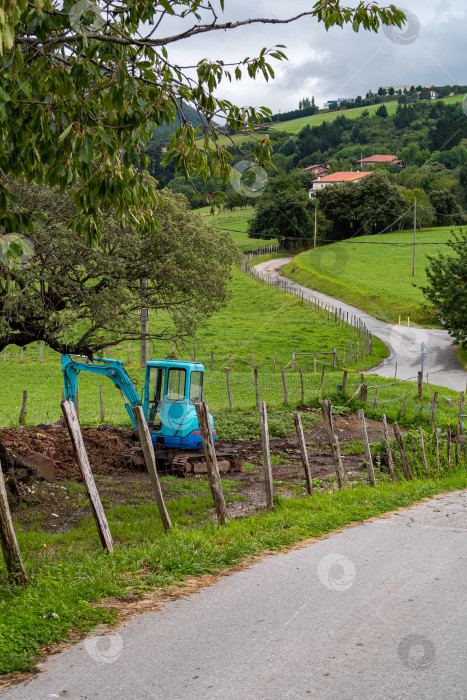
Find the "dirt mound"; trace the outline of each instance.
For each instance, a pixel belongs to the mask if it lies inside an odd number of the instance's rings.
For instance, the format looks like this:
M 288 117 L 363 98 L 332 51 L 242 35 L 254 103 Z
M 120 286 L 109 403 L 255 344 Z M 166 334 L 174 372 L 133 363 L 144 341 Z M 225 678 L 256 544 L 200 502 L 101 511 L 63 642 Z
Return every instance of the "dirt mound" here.
M 65 426 L 48 427 L 42 426 L 36 429 L 24 428 L 0 428 L 0 439 L 8 449 L 20 456 L 25 456 L 33 452 L 43 453 L 54 461 L 57 472 L 57 478 L 63 480 L 79 479 L 79 470 L 76 464 L 69 435 Z M 83 437 L 93 472 L 97 474 L 107 475 L 125 471 L 121 465 L 121 454 L 123 450 L 137 445 L 137 436 L 134 431 L 110 426 L 105 426 L 98 428 L 82 428 Z

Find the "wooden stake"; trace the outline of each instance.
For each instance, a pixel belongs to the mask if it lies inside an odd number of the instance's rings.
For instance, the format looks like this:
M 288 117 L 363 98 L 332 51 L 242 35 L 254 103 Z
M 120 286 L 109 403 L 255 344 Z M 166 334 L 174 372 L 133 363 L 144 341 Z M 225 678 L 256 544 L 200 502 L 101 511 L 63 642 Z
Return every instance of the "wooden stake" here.
M 434 425 L 435 446 L 436 462 L 436 469 L 439 470 L 440 464 L 439 444 L 439 440 L 437 423 L 435 420 Z
M 65 419 L 72 444 L 75 458 L 81 473 L 90 502 L 92 511 L 97 527 L 102 545 L 110 555 L 114 550 L 112 538 L 103 507 L 97 490 L 87 454 L 84 444 L 77 414 L 72 401 L 62 401 L 61 406 Z
M 351 341 L 349 344 L 349 364 L 352 364 L 353 362 L 353 345 Z
M 267 508 L 274 508 L 274 492 L 272 470 L 270 450 L 269 436 L 267 412 L 266 402 L 260 402 L 259 410 L 263 456 L 266 494 L 266 502 Z
M 1 463 L 0 464 L 0 541 L 7 570 L 10 577 L 16 584 L 23 586 L 27 585 L 28 580 L 21 556 L 10 512 L 7 495 Z
M 276 351 L 274 355 L 273 368 L 273 373 L 275 373 L 277 357 L 277 353 Z
M 255 387 L 256 405 L 259 410 L 259 405 L 260 401 L 259 396 L 259 390 L 258 373 L 258 369 L 254 367 L 254 375 Z
M 233 407 L 231 391 L 230 382 L 230 369 L 229 367 L 225 367 L 227 384 L 228 397 L 229 401 L 229 407 L 230 413 L 233 413 Z
M 361 386 L 360 397 L 362 401 L 367 402 L 368 394 L 368 389 L 366 384 L 362 382 Z
M 464 408 L 465 398 L 465 394 L 462 390 L 462 392 L 460 392 L 459 409 L 459 414 L 458 421 L 461 425 L 459 426 L 462 433 L 462 429 L 464 417 Z
M 398 445 L 401 457 L 402 465 L 405 476 L 408 480 L 412 480 L 413 476 L 403 442 L 399 427 L 397 422 L 394 422 L 393 427 L 394 434 Z
M 344 394 L 346 390 L 347 378 L 348 374 L 347 370 L 344 370 L 343 374 L 342 383 L 342 390 Z
M 419 371 L 418 374 L 418 398 L 421 402 L 423 399 L 423 375 L 421 371 Z
M 100 418 L 102 424 L 104 421 L 104 403 L 102 386 L 103 385 L 99 384 L 100 405 Z
M 343 468 L 338 439 L 334 431 L 332 416 L 331 401 L 328 400 L 320 401 L 321 408 L 323 415 L 325 428 L 327 432 L 332 451 L 335 467 L 339 490 L 345 488 L 345 473 Z
M 293 352 L 292 363 L 292 373 L 296 372 L 295 371 L 296 363 L 296 354 L 297 353 Z
M 459 421 L 456 425 L 455 442 L 455 461 L 457 467 L 459 463 L 459 459 L 460 437 L 460 425 Z
M 388 426 L 386 416 L 384 413 L 382 417 L 384 435 L 386 447 L 386 451 L 388 459 L 388 466 L 391 477 L 393 483 L 397 483 L 394 467 L 393 455 L 391 447 Z
M 424 442 L 423 431 L 421 426 L 418 427 L 419 440 L 422 453 L 422 459 L 424 468 L 428 473 L 428 466 Z
M 447 439 L 447 463 L 448 469 L 451 465 L 452 442 L 452 433 L 451 426 L 449 423 L 446 425 Z
M 437 403 L 438 393 L 436 390 L 433 394 L 432 398 L 430 414 L 430 426 L 433 422 Z
M 23 398 L 19 416 L 19 424 L 22 425 L 24 420 L 24 415 L 26 410 L 27 396 L 27 390 L 23 390 Z
M 304 468 L 308 494 L 312 495 L 313 489 L 312 480 L 310 467 L 305 438 L 300 413 L 296 412 L 294 415 L 295 424 L 300 448 L 302 463 Z
M 40 352 L 40 358 L 39 356 L 40 364 L 44 363 L 43 362 L 43 356 L 44 346 L 44 342 L 41 343 Z
M 281 366 L 281 373 L 283 385 L 284 395 L 284 405 L 288 407 L 288 391 L 286 377 L 285 373 L 285 369 Z
M 333 348 L 333 361 L 332 365 L 333 369 L 336 367 L 337 361 L 337 349 L 335 348 Z
M 192 361 L 193 362 L 197 361 L 196 360 L 196 346 L 194 345 L 193 344 Z
M 314 373 L 316 376 L 317 370 L 317 358 L 315 354 L 314 359 Z
M 325 366 L 323 363 L 322 367 L 321 380 L 321 390 L 322 394 L 324 394 L 325 388 Z
M 400 416 L 403 416 L 406 410 L 408 397 L 408 392 L 407 392 L 404 397 L 403 405 L 402 406 Z
M 359 359 L 359 341 L 357 341 L 356 347 L 355 358 L 355 362 L 358 363 Z
M 379 388 L 376 388 L 373 404 L 373 409 L 375 409 L 377 405 L 378 397 Z
M 162 522 L 165 531 L 171 530 L 172 526 L 171 521 L 167 510 L 165 504 L 157 470 L 153 444 L 148 426 L 141 406 L 135 406 L 132 409 L 136 424 L 139 438 L 141 444 L 146 465 Z
M 395 372 L 394 377 L 395 379 L 397 378 L 397 374 L 398 364 L 396 360 L 395 365 Z
M 304 383 L 303 370 L 304 369 L 300 368 L 300 373 L 301 391 L 301 400 L 302 406 L 304 403 Z
M 20 352 L 20 363 L 23 363 L 24 349 L 21 345 Z
M 209 418 L 209 410 L 206 402 L 196 403 L 196 410 L 202 439 L 204 455 L 206 461 L 210 486 L 219 523 L 223 525 L 228 521 L 226 506 L 221 486 L 220 477 Z
M 375 478 L 370 446 L 369 442 L 365 417 L 363 409 L 358 409 L 358 415 L 360 423 L 364 445 L 365 457 L 370 484 L 372 486 L 376 486 L 376 482 Z

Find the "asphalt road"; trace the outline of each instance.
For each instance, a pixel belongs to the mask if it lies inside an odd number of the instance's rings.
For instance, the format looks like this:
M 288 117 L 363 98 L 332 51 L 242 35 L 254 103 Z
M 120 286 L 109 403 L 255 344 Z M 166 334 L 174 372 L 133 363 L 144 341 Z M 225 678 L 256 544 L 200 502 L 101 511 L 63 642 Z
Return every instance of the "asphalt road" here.
M 307 698 L 335 700 L 454 700 L 467 698 L 466 634 L 467 616 L 465 585 L 467 570 L 467 492 L 457 492 L 446 497 L 357 526 L 284 555 L 271 556 L 197 594 L 165 605 L 161 611 L 137 617 L 108 635 L 91 637 L 51 659 L 43 672 L 27 683 L 4 690 L 1 700 L 38 700 L 53 698 L 116 700 L 150 699 L 217 700 Z
M 332 307 L 342 308 L 344 312 L 358 315 L 374 335 L 385 343 L 391 351 L 391 357 L 370 372 L 386 377 L 394 377 L 397 363 L 397 378 L 402 379 L 416 378 L 421 366 L 420 348 L 423 342 L 429 351 L 424 360 L 424 380 L 428 371 L 430 383 L 443 386 L 460 391 L 465 391 L 467 382 L 467 374 L 456 358 L 452 344 L 452 340 L 446 331 L 399 326 L 381 321 L 361 310 L 321 293 L 298 284 L 293 284 L 297 289 L 303 291 L 312 297 L 328 303 Z M 280 277 L 287 279 L 279 270 L 294 258 L 288 257 L 260 263 L 254 268 L 271 278 Z

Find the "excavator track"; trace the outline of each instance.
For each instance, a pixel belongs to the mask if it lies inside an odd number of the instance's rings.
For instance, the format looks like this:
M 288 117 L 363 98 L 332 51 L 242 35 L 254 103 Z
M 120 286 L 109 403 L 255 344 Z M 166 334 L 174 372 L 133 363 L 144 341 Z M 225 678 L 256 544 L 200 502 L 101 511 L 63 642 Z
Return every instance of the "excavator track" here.
M 207 466 L 202 451 L 167 450 L 155 447 L 155 455 L 158 472 L 177 475 L 182 477 L 191 473 L 200 474 L 207 473 Z M 237 455 L 233 447 L 227 446 L 220 446 L 215 449 L 220 474 L 238 473 L 242 471 L 243 459 Z M 141 448 L 126 449 L 122 454 L 122 466 L 127 468 L 146 471 L 143 453 Z

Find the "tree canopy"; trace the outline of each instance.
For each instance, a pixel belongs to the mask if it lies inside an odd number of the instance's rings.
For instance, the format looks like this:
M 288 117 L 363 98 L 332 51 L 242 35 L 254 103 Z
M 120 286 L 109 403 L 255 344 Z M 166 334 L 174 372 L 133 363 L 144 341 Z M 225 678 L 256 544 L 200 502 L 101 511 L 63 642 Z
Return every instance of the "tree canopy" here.
M 146 303 L 150 309 L 149 338 L 182 341 L 229 299 L 228 282 L 232 265 L 239 256 L 233 241 L 222 232 L 217 232 L 198 215 L 188 210 L 186 198 L 166 190 L 160 192 L 162 207 L 156 211 L 162 225 L 151 233 L 141 231 L 138 227 L 121 228 L 115 216 L 108 212 L 103 214 L 103 234 L 95 247 L 89 247 L 82 234 L 70 233 L 66 225 L 76 214 L 73 188 L 63 196 L 58 190 L 36 185 L 17 183 L 15 191 L 25 209 L 39 211 L 42 221 L 29 235 L 35 251 L 33 257 L 22 266 L 11 270 L 8 293 L 0 296 L 0 349 L 11 343 L 23 346 L 41 339 L 59 353 L 71 352 L 90 356 L 107 346 L 126 340 L 140 339 L 141 281 L 147 279 Z
M 264 17 L 222 22 L 224 0 L 214 3 L 202 0 L 145 0 L 135 3 L 104 0 L 97 6 L 89 0 L 34 0 L 12 0 L 0 7 L 0 173 L 0 230 L 11 234 L 33 229 L 37 219 L 35 212 L 20 208 L 13 184 L 18 177 L 37 184 L 58 187 L 62 193 L 73 187 L 76 215 L 69 225 L 84 233 L 89 242 L 97 241 L 104 228 L 106 210 L 114 209 L 122 227 L 134 224 L 149 232 L 157 223 L 159 195 L 141 172 L 148 162 L 143 149 L 157 127 L 179 121 L 165 159 L 173 162 L 178 172 L 188 178 L 213 174 L 228 180 L 230 155 L 219 142 L 214 120 L 221 116 L 233 131 L 252 131 L 256 123 L 269 116 L 267 108 L 242 108 L 218 96 L 218 89 L 222 81 L 240 80 L 245 73 L 252 78 L 260 74 L 269 79 L 274 77 L 271 59 L 284 60 L 283 46 L 262 49 L 256 57 L 240 59 L 237 63 L 203 59 L 194 66 L 180 66 L 169 57 L 172 44 L 209 33 L 235 29 L 246 25 L 283 24 L 312 17 L 327 28 L 349 24 L 355 29 L 378 30 L 381 24 L 403 26 L 404 14 L 393 5 L 381 7 L 374 3 L 359 2 L 353 7 L 342 6 L 339 0 L 318 0 L 310 10 L 282 20 Z M 254 157 L 260 163 L 270 159 L 271 147 L 268 138 L 260 138 L 255 143 Z M 200 116 L 202 124 L 196 130 L 184 115 L 184 103 L 193 106 Z M 13 248 L 3 245 L 1 262 L 8 264 Z M 173 34 L 173 18 L 181 22 L 180 30 Z
M 429 263 L 427 267 L 427 285 L 421 288 L 425 296 L 436 307 L 440 319 L 445 327 L 458 344 L 465 348 L 467 347 L 467 231 L 459 230 L 458 234 L 453 231 L 453 235 L 448 243 L 450 254 L 441 253 L 436 256 L 427 256 Z

